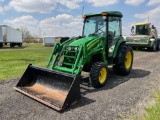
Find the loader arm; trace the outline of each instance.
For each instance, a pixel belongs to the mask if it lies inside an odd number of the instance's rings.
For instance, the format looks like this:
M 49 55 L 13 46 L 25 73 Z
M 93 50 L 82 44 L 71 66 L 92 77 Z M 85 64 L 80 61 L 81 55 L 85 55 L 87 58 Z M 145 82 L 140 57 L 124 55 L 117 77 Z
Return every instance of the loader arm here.
M 51 69 L 56 70 L 73 74 L 81 74 L 82 69 L 83 71 L 83 66 L 88 62 L 90 62 L 90 58 L 95 54 L 100 53 L 102 54 L 103 61 L 107 63 L 105 56 L 105 45 L 103 44 L 105 39 L 105 37 L 101 37 L 97 38 L 93 37 L 89 37 L 86 41 L 82 38 L 77 41 L 77 43 L 78 43 L 82 42 L 82 44 L 76 45 L 76 43 L 71 43 L 73 42 L 64 45 L 61 48 L 59 47 L 61 50 L 58 51 L 61 51 L 57 53 L 55 57 L 54 61 L 51 67 Z M 88 40 L 89 39 L 91 40 Z

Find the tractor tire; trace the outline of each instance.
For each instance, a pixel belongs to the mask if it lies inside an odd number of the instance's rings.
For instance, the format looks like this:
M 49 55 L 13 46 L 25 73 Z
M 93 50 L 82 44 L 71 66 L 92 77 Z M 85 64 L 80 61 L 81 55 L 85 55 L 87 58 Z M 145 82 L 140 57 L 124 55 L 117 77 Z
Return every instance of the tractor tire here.
M 90 81 L 91 83 L 94 88 L 98 88 L 103 87 L 106 83 L 108 76 L 108 68 L 106 64 L 102 62 L 97 62 L 93 64 L 90 72 L 90 77 L 89 75 Z
M 147 48 L 149 51 L 156 51 L 157 46 L 155 41 L 153 45 L 154 46 Z
M 160 40 L 157 41 L 157 46 L 156 50 L 159 51 L 160 49 Z
M 133 49 L 129 46 L 125 44 L 124 44 L 120 45 L 120 46 L 118 50 L 116 58 L 114 60 L 115 66 L 114 64 L 113 69 L 116 74 L 124 76 L 129 74 L 132 68 L 133 60 Z

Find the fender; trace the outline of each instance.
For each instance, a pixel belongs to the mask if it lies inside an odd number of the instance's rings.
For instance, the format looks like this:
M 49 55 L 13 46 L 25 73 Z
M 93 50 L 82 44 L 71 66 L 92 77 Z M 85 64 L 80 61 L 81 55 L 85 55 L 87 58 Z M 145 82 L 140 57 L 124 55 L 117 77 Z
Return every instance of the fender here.
M 117 41 L 115 45 L 115 48 L 113 53 L 113 57 L 114 59 L 117 55 L 118 49 L 120 45 L 126 43 L 123 38 L 114 38 L 116 39 L 120 39 L 118 40 Z

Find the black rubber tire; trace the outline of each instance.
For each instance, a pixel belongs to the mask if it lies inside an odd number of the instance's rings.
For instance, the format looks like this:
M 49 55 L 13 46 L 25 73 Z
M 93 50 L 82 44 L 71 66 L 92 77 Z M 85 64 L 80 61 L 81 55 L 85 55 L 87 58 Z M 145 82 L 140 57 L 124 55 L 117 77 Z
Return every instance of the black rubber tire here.
M 14 43 L 10 43 L 10 46 L 11 48 L 15 46 L 15 44 Z
M 0 43 L 0 48 L 3 47 L 3 43 Z
M 89 75 L 90 81 L 91 83 L 94 88 L 99 88 L 103 87 L 106 83 L 108 76 L 108 68 L 106 64 L 102 62 L 97 62 L 93 64 L 90 72 L 90 77 Z M 105 75 L 101 77 L 103 77 L 103 79 L 100 83 L 100 79 L 102 72 L 100 71 L 103 71 L 104 69 L 104 73 L 106 70 L 106 74 L 102 74 Z
M 159 41 L 158 39 L 157 44 L 156 50 L 159 51 L 160 49 L 160 39 Z
M 18 46 L 21 47 L 22 47 L 22 43 L 19 43 Z
M 138 49 L 136 47 L 132 47 L 133 51 L 134 50 Z
M 156 43 L 156 42 L 153 43 L 155 44 L 151 47 L 146 48 L 150 51 L 156 51 L 157 46 Z
M 132 68 L 133 60 L 133 51 L 132 47 L 128 46 L 130 45 L 123 44 L 121 45 L 120 46 L 118 50 L 116 58 L 114 60 L 115 65 L 113 67 L 114 72 L 118 75 L 120 75 L 124 76 L 129 74 Z M 127 59 L 130 59 L 128 64 L 129 64 L 128 66 L 126 65 Z M 129 54 L 131 58 L 127 58 L 127 55 Z

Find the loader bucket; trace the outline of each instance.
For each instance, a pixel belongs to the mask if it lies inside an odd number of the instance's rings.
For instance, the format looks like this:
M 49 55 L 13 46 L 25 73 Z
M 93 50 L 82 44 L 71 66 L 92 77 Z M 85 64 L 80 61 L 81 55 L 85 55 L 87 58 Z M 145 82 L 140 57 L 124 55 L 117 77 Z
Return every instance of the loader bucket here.
M 75 104 L 80 98 L 81 97 L 80 92 L 80 86 L 79 82 L 80 76 L 78 75 L 74 75 L 53 70 L 37 67 L 31 65 L 30 64 L 21 78 L 18 83 L 14 88 L 18 91 L 40 102 L 58 111 L 60 111 L 71 105 Z

